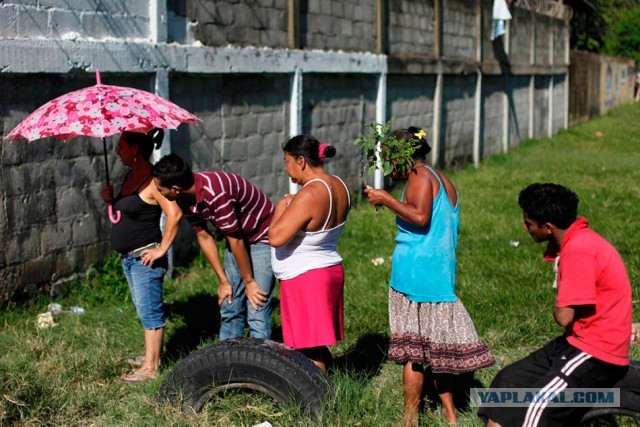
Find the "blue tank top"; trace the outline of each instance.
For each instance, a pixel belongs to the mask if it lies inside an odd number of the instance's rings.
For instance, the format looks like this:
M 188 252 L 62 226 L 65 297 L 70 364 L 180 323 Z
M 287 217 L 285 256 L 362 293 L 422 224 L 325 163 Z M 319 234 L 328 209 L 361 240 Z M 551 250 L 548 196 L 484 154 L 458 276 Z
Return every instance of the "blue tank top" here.
M 435 176 L 439 183 L 440 187 L 433 204 L 431 223 L 426 227 L 421 227 L 397 218 L 398 232 L 396 238 L 396 246 L 392 258 L 392 268 L 390 285 L 393 289 L 406 295 L 409 300 L 416 302 L 453 302 L 458 300 L 455 294 L 456 264 L 456 253 L 460 221 L 459 216 L 459 201 L 452 207 L 444 186 L 438 175 L 431 168 L 424 166 Z

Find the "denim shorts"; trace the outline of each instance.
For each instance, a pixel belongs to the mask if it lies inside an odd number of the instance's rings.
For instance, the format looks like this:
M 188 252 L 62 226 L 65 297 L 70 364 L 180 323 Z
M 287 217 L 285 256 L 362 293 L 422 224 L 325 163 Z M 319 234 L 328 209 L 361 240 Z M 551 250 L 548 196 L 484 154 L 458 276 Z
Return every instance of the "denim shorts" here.
M 132 300 L 143 327 L 146 330 L 161 328 L 165 326 L 162 299 L 162 285 L 167 266 L 167 261 L 166 257 L 156 260 L 152 266 L 147 266 L 143 265 L 140 258 L 135 258 L 129 255 L 121 258 L 124 272 L 130 289 Z

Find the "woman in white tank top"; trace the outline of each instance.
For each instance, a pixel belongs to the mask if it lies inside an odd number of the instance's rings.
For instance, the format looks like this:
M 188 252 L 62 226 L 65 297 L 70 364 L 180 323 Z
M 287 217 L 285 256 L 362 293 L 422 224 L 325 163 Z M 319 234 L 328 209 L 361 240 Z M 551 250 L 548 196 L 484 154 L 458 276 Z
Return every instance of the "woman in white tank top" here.
M 325 370 L 332 359 L 328 346 L 344 339 L 343 304 L 344 271 L 341 258 L 337 251 L 337 244 L 350 208 L 350 195 L 344 182 L 336 176 L 328 175 L 323 168 L 324 161 L 337 153 L 333 146 L 320 143 L 316 138 L 306 135 L 300 135 L 290 139 L 283 147 L 287 173 L 293 182 L 303 186 L 295 195 L 288 194 L 276 205 L 269 231 L 269 238 L 272 249 L 272 265 L 275 276 L 280 280 L 280 293 L 281 315 L 284 343 L 302 352 L 321 368 Z

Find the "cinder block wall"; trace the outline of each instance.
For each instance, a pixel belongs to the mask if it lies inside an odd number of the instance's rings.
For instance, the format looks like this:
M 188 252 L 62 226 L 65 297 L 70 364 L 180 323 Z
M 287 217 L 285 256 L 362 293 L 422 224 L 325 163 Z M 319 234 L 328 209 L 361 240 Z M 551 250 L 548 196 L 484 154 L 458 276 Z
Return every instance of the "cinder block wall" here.
M 444 79 L 444 86 L 448 88 L 443 95 L 442 120 L 440 131 L 442 144 L 439 152 L 441 164 L 454 164 L 458 165 L 472 162 L 473 154 L 474 125 L 475 115 L 474 100 L 477 76 L 447 75 Z
M 508 111 L 509 117 L 508 121 L 509 127 L 509 133 L 507 146 L 512 147 L 517 145 L 523 140 L 530 138 L 530 98 L 531 92 L 530 88 L 531 76 L 511 76 L 509 80 L 510 89 L 508 99 Z M 562 123 L 563 115 L 559 114 L 560 123 Z
M 506 91 L 506 78 L 502 76 L 488 76 L 483 79 L 482 92 L 481 125 L 481 151 L 483 157 L 488 157 L 503 152 L 504 127 L 499 125 L 504 119 L 504 99 Z
M 182 126 L 168 136 L 162 153 L 173 151 L 187 158 L 194 170 L 221 169 L 242 174 L 264 190 L 274 201 L 290 190 L 281 155 L 281 143 L 297 132 L 309 133 L 336 146 L 339 155 L 328 164 L 329 171 L 343 177 L 355 192 L 360 188 L 362 153 L 352 144 L 368 122 L 394 120 L 394 127 L 422 126 L 435 147 L 433 161 L 443 165 L 473 162 L 508 149 L 530 136 L 545 137 L 566 126 L 567 22 L 513 6 L 508 36 L 490 41 L 492 0 L 274 0 L 170 1 L 122 0 L 6 0 L 0 4 L 0 131 L 5 135 L 38 106 L 63 93 L 94 84 L 94 69 L 101 69 L 103 83 L 136 87 L 164 95 L 203 119 L 201 126 Z M 59 285 L 110 253 L 109 225 L 100 193 L 105 178 L 101 140 L 80 138 L 70 141 L 2 142 L 0 153 L 0 301 L 47 292 L 55 294 Z M 115 153 L 116 136 L 108 140 L 108 162 L 113 182 L 120 182 L 125 172 Z M 177 259 L 191 250 L 191 235 L 185 230 L 176 244 Z
M 26 38 L 30 39 L 47 38 L 57 39 L 62 38 L 72 39 L 78 37 L 98 39 L 116 38 L 121 39 L 147 39 L 149 35 L 149 1 L 140 0 L 4 0 L 0 5 L 0 38 Z
M 388 8 L 388 12 L 387 16 L 389 29 L 387 45 L 388 51 L 398 55 L 406 54 L 430 56 L 434 53 L 434 7 L 433 0 L 400 0 L 396 1 L 387 2 Z
M 329 50 L 361 51 L 368 52 L 374 51 L 376 39 L 374 23 L 374 0 L 347 1 L 339 0 L 308 0 L 300 2 L 301 20 L 300 26 L 301 36 L 300 45 L 305 48 Z
M 244 46 L 264 46 L 276 48 L 282 48 L 287 46 L 287 0 L 263 0 L 255 1 L 218 0 L 214 1 L 186 1 L 186 15 L 189 20 L 196 23 L 194 33 L 196 39 L 208 46 L 223 46 L 229 44 Z
M 476 0 L 459 0 L 448 2 L 442 9 L 442 34 L 443 44 L 442 55 L 446 57 L 455 58 L 466 58 L 471 60 L 475 60 L 476 54 L 476 43 L 478 30 Z
M 313 135 L 322 141 L 326 141 L 336 147 L 337 155 L 327 165 L 327 169 L 330 173 L 342 176 L 352 191 L 358 192 L 360 188 L 359 173 L 361 169 L 362 152 L 355 147 L 354 142 L 363 131 L 363 124 L 375 121 L 375 79 L 369 76 L 357 75 L 344 75 L 340 76 L 321 74 L 316 74 L 305 79 L 303 91 L 306 95 L 303 107 L 303 132 Z

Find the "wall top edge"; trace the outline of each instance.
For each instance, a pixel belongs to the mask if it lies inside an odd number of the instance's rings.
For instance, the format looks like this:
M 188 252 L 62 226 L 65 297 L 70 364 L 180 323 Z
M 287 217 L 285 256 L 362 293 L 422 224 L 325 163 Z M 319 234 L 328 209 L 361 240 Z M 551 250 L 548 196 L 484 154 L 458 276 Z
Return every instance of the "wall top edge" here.
M 87 41 L 81 40 L 39 40 L 3 39 L 0 45 L 0 73 L 62 73 L 77 70 L 91 71 L 99 69 L 105 72 L 153 72 L 158 68 L 164 68 L 172 72 L 199 73 L 290 73 L 297 69 L 306 72 L 333 73 L 387 73 L 387 56 L 370 53 L 353 53 L 337 51 L 276 49 L 252 47 L 211 47 L 143 42 Z

